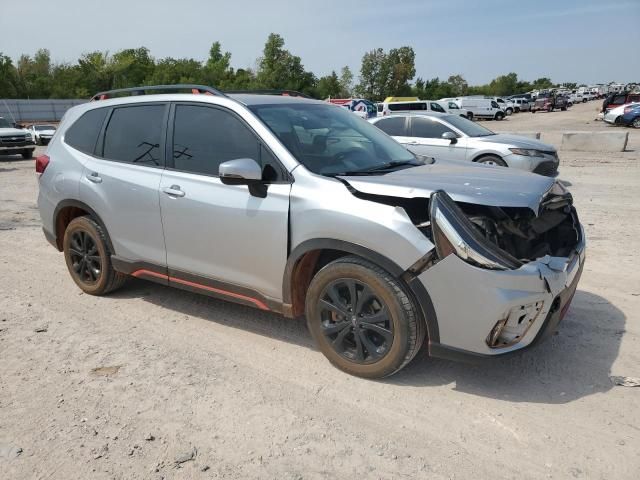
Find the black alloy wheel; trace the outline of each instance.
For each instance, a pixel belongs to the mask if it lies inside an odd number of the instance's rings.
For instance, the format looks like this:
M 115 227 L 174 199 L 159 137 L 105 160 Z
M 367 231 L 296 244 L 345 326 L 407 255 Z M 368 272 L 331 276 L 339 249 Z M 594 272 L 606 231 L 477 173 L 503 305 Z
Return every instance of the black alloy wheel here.
M 394 333 L 394 326 L 387 306 L 373 291 L 368 285 L 355 279 L 345 278 L 331 282 L 323 291 L 318 306 L 318 313 L 321 319 L 321 331 L 338 354 L 347 359 L 362 364 L 367 364 L 379 361 L 388 353 L 393 343 Z
M 77 230 L 72 233 L 70 240 L 70 244 L 69 253 L 73 270 L 80 281 L 89 285 L 92 285 L 98 282 L 102 273 L 102 262 L 95 239 L 86 231 Z

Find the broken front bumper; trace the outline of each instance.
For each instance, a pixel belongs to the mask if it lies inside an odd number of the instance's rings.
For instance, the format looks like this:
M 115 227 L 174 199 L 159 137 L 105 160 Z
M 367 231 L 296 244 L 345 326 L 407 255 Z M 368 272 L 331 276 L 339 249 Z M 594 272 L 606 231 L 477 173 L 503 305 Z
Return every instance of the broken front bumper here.
M 569 307 L 577 286 L 585 260 L 584 232 L 582 232 L 582 241 L 571 258 L 547 257 L 526 264 L 516 270 L 489 270 L 473 266 L 454 255 L 450 255 L 422 273 L 417 278 L 428 292 L 437 321 L 438 333 L 436 338 L 430 338 L 429 348 L 430 356 L 466 360 L 496 357 L 522 350 L 537 343 L 554 332 Z

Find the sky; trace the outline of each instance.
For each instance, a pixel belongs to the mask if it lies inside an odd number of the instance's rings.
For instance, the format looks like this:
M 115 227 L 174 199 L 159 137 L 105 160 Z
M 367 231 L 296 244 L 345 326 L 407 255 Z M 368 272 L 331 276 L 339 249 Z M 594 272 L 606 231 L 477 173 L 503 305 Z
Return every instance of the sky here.
M 471 84 L 483 84 L 500 75 L 515 71 L 525 81 L 547 76 L 555 82 L 599 83 L 640 81 L 640 0 L 314 0 L 171 0 L 31 0 L 27 2 L 0 0 L 0 52 L 16 60 L 23 53 L 32 55 L 38 48 L 48 48 L 55 62 L 75 62 L 82 53 L 99 50 L 113 53 L 124 48 L 148 47 L 155 58 L 165 57 L 206 59 L 211 42 L 220 41 L 224 50 L 231 52 L 233 67 L 254 68 L 269 32 L 282 34 L 287 49 L 301 57 L 305 68 L 320 76 L 348 65 L 357 77 L 363 53 L 378 47 L 388 49 L 408 45 L 415 49 L 417 77 L 446 79 L 449 75 L 460 74 Z

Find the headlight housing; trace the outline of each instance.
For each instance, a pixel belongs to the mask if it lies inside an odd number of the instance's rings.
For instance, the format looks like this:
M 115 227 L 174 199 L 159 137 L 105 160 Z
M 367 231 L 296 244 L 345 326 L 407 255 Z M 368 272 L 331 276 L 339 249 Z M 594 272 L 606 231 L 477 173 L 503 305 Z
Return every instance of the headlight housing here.
M 430 214 L 432 235 L 438 256 L 441 260 L 452 253 L 468 263 L 483 268 L 498 270 L 516 269 L 523 265 L 520 261 L 486 239 L 447 194 L 443 190 L 432 193 L 430 200 Z
M 543 157 L 544 155 L 541 151 L 533 149 L 513 148 L 509 148 L 509 150 L 513 153 L 517 155 L 528 156 L 539 157 Z

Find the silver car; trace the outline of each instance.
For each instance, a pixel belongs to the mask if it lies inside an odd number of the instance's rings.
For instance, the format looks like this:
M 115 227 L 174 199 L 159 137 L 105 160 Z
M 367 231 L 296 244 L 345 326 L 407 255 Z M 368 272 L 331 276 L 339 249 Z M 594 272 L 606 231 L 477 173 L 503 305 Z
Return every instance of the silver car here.
M 304 317 L 320 350 L 335 366 L 351 374 L 372 378 L 392 375 L 413 359 L 427 341 L 429 356 L 462 359 L 501 357 L 528 348 L 555 331 L 570 304 L 585 262 L 585 238 L 569 192 L 553 179 L 516 170 L 425 159 L 415 156 L 381 131 L 341 107 L 307 99 L 259 95 L 225 95 L 210 87 L 178 85 L 140 88 L 100 93 L 95 101 L 69 109 L 46 152 L 35 160 L 39 183 L 38 204 L 46 239 L 62 253 L 72 279 L 83 292 L 102 296 L 122 286 L 132 276 L 297 318 Z
M 554 147 L 534 139 L 508 134 L 497 134 L 478 124 L 456 115 L 429 113 L 398 114 L 369 120 L 377 127 L 417 154 L 448 160 L 467 161 L 514 168 L 548 176 L 556 176 L 559 163 L 557 151 Z

